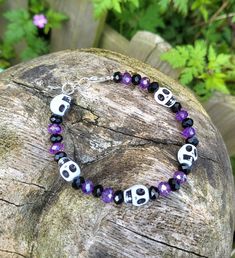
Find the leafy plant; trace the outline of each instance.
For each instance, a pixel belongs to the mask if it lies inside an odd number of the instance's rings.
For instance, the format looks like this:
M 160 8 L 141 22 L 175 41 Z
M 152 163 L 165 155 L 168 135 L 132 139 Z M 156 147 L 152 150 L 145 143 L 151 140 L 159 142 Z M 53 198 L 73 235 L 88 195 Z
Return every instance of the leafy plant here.
M 228 78 L 228 74 L 235 73 L 235 64 L 232 63 L 232 56 L 227 54 L 217 54 L 213 46 L 211 44 L 208 48 L 205 41 L 195 41 L 194 47 L 193 45 L 178 46 L 163 54 L 161 58 L 171 64 L 173 68 L 181 68 L 180 77 L 179 79 L 182 84 L 187 85 L 193 89 L 194 89 L 197 94 L 204 99 L 206 99 L 216 90 L 225 93 L 229 93 L 229 88 L 225 85 Z
M 27 10 L 21 9 L 16 10 L 12 10 L 5 13 L 4 16 L 9 22 L 5 33 L 3 42 L 4 46 L 8 45 L 11 49 L 12 53 L 14 47 L 21 41 L 25 42 L 27 46 L 20 55 L 20 58 L 24 60 L 29 59 L 41 54 L 46 53 L 48 48 L 46 43 L 44 40 L 37 37 L 37 29 L 32 22 L 30 15 Z
M 46 14 L 47 20 L 48 18 L 48 23 L 46 25 L 44 29 L 44 32 L 47 34 L 48 33 L 50 29 L 55 28 L 60 28 L 62 22 L 68 20 L 68 17 L 62 13 L 59 13 L 54 11 L 50 9 Z
M 235 94 L 235 89 L 234 85 L 235 79 L 235 71 L 234 67 L 235 61 L 234 53 L 235 47 L 235 39 L 234 35 L 235 29 L 235 1 L 203 0 L 148 0 L 144 1 L 139 1 L 139 7 L 135 6 L 129 2 L 123 2 L 122 5 L 121 13 L 113 11 L 109 12 L 107 22 L 115 29 L 129 39 L 139 30 L 148 30 L 161 36 L 174 47 L 174 48 L 162 58 L 167 61 L 175 68 L 181 68 L 180 80 L 183 84 L 191 88 L 203 99 L 207 99 L 215 90 L 223 92 Z
M 21 9 L 11 10 L 2 14 L 8 22 L 6 30 L 4 36 L 0 45 L 0 67 L 3 68 L 10 66 L 10 60 L 18 55 L 15 51 L 18 44 L 22 42 L 25 47 L 21 52 L 19 56 L 21 60 L 27 60 L 43 54 L 47 53 L 49 48 L 49 41 L 50 37 L 49 33 L 52 28 L 59 28 L 62 22 L 68 19 L 68 17 L 62 13 L 56 12 L 50 8 L 46 1 L 33 0 L 29 0 L 28 5 L 28 9 Z M 33 22 L 33 18 L 35 14 L 45 17 L 45 25 L 42 29 L 36 26 Z
M 137 8 L 139 7 L 139 0 L 92 0 L 94 7 L 94 13 L 96 18 L 100 17 L 106 13 L 107 11 L 111 10 L 115 12 L 120 13 L 122 12 L 122 4 L 130 4 Z

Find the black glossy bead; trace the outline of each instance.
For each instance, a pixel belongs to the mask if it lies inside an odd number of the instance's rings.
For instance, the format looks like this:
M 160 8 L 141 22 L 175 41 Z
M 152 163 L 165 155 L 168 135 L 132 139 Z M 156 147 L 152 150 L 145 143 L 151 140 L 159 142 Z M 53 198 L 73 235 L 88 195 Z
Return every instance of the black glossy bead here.
M 132 77 L 132 83 L 135 85 L 139 85 L 141 80 L 141 75 L 137 74 L 134 74 Z
M 172 112 L 176 113 L 181 110 L 182 107 L 180 103 L 179 102 L 175 102 L 175 103 L 171 108 Z
M 96 185 L 96 187 L 95 185 L 92 193 L 94 197 L 100 197 L 102 194 L 103 190 L 103 186 L 101 185 Z
M 199 141 L 197 137 L 196 136 L 192 136 L 194 137 L 188 138 L 186 139 L 186 143 L 193 144 L 191 145 L 197 146 L 199 143 Z
M 149 189 L 149 196 L 151 200 L 156 200 L 159 196 L 159 191 L 157 187 L 153 186 L 152 185 Z
M 180 185 L 176 179 L 174 178 L 170 178 L 168 181 L 169 184 L 172 191 L 176 191 L 180 189 Z
M 192 167 L 186 164 L 180 164 L 179 167 L 179 171 L 181 171 L 185 173 L 187 176 L 191 171 Z
M 67 157 L 67 154 L 64 152 L 59 152 L 55 154 L 54 160 L 57 162 L 60 161 L 58 160 L 64 157 Z
M 58 134 L 59 135 L 54 134 L 52 136 L 51 134 L 50 141 L 53 143 L 57 143 L 62 141 L 63 139 L 63 137 L 62 136 Z
M 72 187 L 75 189 L 80 189 L 82 185 L 85 181 L 84 177 L 80 176 L 79 176 L 75 178 L 74 179 L 72 183 Z
M 122 78 L 122 76 L 121 72 L 117 71 L 119 72 L 116 72 L 113 74 L 113 78 L 114 82 L 119 83 L 117 82 L 121 82 Z
M 157 91 L 159 88 L 159 84 L 156 82 L 151 82 L 148 87 L 148 91 L 149 93 L 153 93 Z
M 50 122 L 56 124 L 61 124 L 63 120 L 62 117 L 54 114 L 50 117 Z
M 192 127 L 193 125 L 193 119 L 189 118 L 185 118 L 182 122 L 182 127 L 184 128 L 188 127 Z
M 120 204 L 124 201 L 124 197 L 123 192 L 122 190 L 118 190 L 114 192 L 114 198 L 113 196 L 114 203 L 119 204 Z

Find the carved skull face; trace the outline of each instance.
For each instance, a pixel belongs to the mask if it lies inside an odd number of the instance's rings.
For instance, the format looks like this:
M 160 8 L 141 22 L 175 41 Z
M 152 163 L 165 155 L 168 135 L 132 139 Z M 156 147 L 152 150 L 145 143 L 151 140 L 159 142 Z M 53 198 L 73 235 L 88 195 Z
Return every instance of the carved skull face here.
M 60 174 L 65 180 L 69 182 L 73 180 L 76 177 L 80 175 L 80 169 L 78 165 L 73 161 L 69 158 L 68 157 L 64 157 L 59 160 L 58 163 L 60 170 Z
M 149 200 L 149 192 L 147 187 L 142 185 L 135 185 L 130 188 L 124 191 L 124 199 L 125 203 L 131 203 L 135 206 L 140 206 L 148 202 Z
M 60 116 L 64 116 L 67 111 L 69 110 L 71 102 L 71 97 L 67 95 L 63 94 L 60 94 L 60 95 L 55 96 L 52 100 L 50 104 L 50 108 L 53 114 L 55 114 Z
M 155 92 L 154 96 L 154 100 L 155 98 L 156 102 L 164 106 L 169 107 L 173 106 L 176 101 L 173 96 L 171 91 L 165 88 L 161 88 L 161 87 Z
M 178 154 L 178 160 L 180 164 L 186 164 L 190 166 L 191 166 L 193 162 L 197 160 L 198 156 L 197 150 L 195 146 L 191 144 L 185 144 L 179 149 Z

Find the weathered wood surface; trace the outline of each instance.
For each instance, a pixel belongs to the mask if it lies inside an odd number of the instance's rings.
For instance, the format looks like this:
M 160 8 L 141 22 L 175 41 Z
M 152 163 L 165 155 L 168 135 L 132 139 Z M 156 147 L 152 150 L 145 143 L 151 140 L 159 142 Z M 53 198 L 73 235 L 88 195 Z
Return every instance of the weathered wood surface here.
M 91 49 L 78 51 L 63 51 L 38 58 L 11 68 L 0 75 L 0 161 L 0 202 L 0 257 L 136 257 L 224 257 L 230 257 L 234 224 L 234 184 L 227 152 L 221 137 L 208 115 L 192 93 L 155 69 L 134 59 L 104 50 Z M 118 207 L 112 204 L 105 204 L 91 196 L 86 196 L 75 190 L 59 177 L 57 165 L 48 152 L 49 145 L 47 129 L 48 119 L 50 115 L 49 104 L 52 97 L 57 93 L 49 90 L 48 85 L 59 86 L 66 82 L 76 83 L 82 76 L 105 75 L 117 70 L 134 70 L 161 82 L 169 87 L 194 119 L 200 141 L 198 162 L 188 181 L 179 192 L 171 194 L 168 198 L 162 198 L 138 208 L 124 205 Z M 65 123 L 66 150 L 80 165 L 84 174 L 95 182 L 107 186 L 124 189 L 138 183 L 150 185 L 169 178 L 177 168 L 176 153 L 183 141 L 180 135 L 180 127 L 169 110 L 156 104 L 152 96 L 138 89 L 108 82 L 95 84 L 91 86 L 81 85 L 75 95 L 74 105 Z
M 219 130 L 222 135 L 229 153 L 231 157 L 232 156 L 235 155 L 235 96 L 221 94 L 217 92 L 206 104 L 205 102 L 205 107 L 210 116 L 212 120 Z
M 130 41 L 115 30 L 111 27 L 109 25 L 105 24 L 102 34 L 100 38 L 99 45 L 100 48 L 117 52 L 122 54 L 126 54 L 127 55 L 129 51 L 129 47 Z
M 93 47 L 97 46 L 104 24 L 106 15 L 105 15 L 99 19 L 95 19 L 94 14 L 93 5 L 91 0 L 69 0 L 71 1 L 63 0 L 48 0 L 52 9 L 59 11 L 66 14 L 69 18 L 69 20 L 63 23 L 61 29 L 53 29 L 51 37 L 50 45 L 51 51 L 57 51 L 70 48 L 84 48 Z

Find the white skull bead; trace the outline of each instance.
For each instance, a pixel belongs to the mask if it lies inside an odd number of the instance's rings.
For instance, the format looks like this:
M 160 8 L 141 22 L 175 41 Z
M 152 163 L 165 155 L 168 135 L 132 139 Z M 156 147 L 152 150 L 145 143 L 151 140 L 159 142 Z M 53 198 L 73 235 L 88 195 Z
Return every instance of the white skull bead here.
M 174 105 L 176 101 L 171 91 L 165 88 L 160 87 L 154 94 L 154 98 L 158 104 L 159 103 L 161 105 L 168 107 L 170 107 Z
M 71 181 L 76 177 L 80 175 L 80 169 L 78 165 L 79 164 L 77 164 L 69 158 L 67 157 L 62 157 L 58 162 L 60 173 L 60 174 L 65 180 L 69 182 Z
M 147 203 L 149 200 L 149 191 L 147 187 L 142 185 L 135 185 L 124 191 L 124 202 L 127 203 L 131 203 L 135 206 L 140 206 Z
M 67 95 L 63 94 L 60 94 L 60 95 L 55 96 L 52 100 L 50 104 L 50 108 L 53 114 L 55 114 L 60 116 L 64 116 L 67 111 L 69 110 L 71 102 L 71 97 Z
M 178 154 L 178 160 L 180 164 L 186 164 L 190 166 L 192 166 L 192 163 L 197 160 L 198 156 L 197 149 L 194 145 L 190 144 L 185 144 L 179 149 Z

